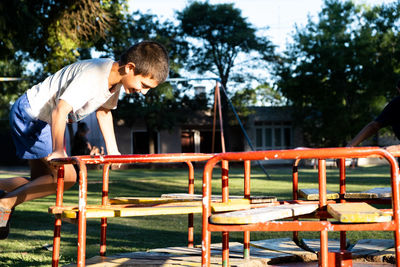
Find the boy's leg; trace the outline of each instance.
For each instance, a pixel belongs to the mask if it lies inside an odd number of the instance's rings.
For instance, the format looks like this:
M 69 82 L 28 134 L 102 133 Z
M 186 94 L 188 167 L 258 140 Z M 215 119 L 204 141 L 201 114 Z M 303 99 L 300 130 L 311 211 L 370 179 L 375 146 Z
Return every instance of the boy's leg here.
M 28 160 L 31 168 L 31 180 L 27 183 L 26 183 L 12 191 L 7 193 L 6 196 L 0 199 L 0 207 L 2 207 L 10 209 L 24 202 L 38 198 L 44 197 L 56 193 L 57 170 L 51 167 L 49 163 L 44 159 L 39 159 L 35 160 Z M 65 189 L 70 188 L 75 183 L 76 179 L 76 174 L 75 170 L 72 165 L 66 165 L 64 178 L 65 186 L 64 184 Z
M 0 179 L 0 190 L 5 190 L 3 191 L 9 192 L 13 191 L 17 188 L 24 185 L 30 181 L 31 180 L 27 177 L 14 177 L 12 178 L 8 178 Z
M 31 160 L 29 161 L 31 169 L 31 180 L 23 184 L 20 179 L 14 181 L 18 181 L 13 185 L 18 186 L 14 191 L 10 191 L 4 196 L 0 200 L 0 240 L 8 238 L 10 226 L 10 219 L 15 206 L 27 201 L 53 194 L 56 192 L 57 184 L 56 185 L 57 177 L 57 170 L 51 167 L 47 161 L 43 159 Z M 65 189 L 69 188 L 75 183 L 76 177 L 76 173 L 72 165 L 65 166 L 64 181 Z

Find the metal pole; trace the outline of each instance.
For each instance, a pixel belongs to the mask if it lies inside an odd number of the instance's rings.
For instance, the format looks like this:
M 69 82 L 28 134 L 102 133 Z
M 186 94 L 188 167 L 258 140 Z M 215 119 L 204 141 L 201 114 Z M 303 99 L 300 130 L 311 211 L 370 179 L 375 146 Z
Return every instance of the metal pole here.
M 223 91 L 226 97 L 229 104 L 233 111 L 238 122 L 245 137 L 252 151 L 256 151 L 250 139 L 247 134 L 241 121 L 236 111 L 225 90 L 223 85 L 221 84 L 222 91 Z M 258 164 L 263 171 L 266 175 L 268 179 L 270 178 L 269 174 L 267 172 L 260 162 L 261 161 L 257 161 Z
M 224 153 L 226 152 L 225 145 L 224 135 L 223 126 L 222 109 L 221 102 L 221 98 L 218 84 L 217 82 L 216 88 L 218 104 L 219 118 L 220 127 L 221 145 L 222 152 Z

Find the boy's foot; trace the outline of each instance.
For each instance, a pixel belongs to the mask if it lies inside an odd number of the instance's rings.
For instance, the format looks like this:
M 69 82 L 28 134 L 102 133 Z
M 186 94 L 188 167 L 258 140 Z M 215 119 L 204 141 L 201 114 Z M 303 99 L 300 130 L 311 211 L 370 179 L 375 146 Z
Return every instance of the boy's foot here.
M 0 208 L 0 240 L 5 239 L 7 238 L 9 233 L 10 227 L 10 220 L 12 213 L 15 210 L 13 209 L 9 209 L 1 207 Z M 1 190 L 0 191 L 0 198 L 4 196 L 5 195 L 5 191 Z
M 10 230 L 10 221 L 12 214 L 14 211 L 14 209 L 8 209 L 0 207 L 0 240 L 6 239 L 8 237 Z

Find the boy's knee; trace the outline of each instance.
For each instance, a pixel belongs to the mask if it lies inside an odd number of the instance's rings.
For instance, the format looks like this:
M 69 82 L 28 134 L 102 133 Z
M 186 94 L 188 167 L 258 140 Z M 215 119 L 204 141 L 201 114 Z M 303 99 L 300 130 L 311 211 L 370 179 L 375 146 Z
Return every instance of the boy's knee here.
M 72 165 L 67 165 L 66 167 L 65 165 L 64 181 L 64 185 L 66 189 L 70 188 L 71 187 L 76 183 L 77 175 L 75 169 Z

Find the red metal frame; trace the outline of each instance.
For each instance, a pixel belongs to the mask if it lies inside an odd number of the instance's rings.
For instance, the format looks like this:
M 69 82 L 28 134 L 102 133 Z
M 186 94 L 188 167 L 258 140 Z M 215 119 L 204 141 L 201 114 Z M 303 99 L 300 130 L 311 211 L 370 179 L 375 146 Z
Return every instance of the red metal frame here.
M 397 161 L 395 159 L 392 154 L 383 149 L 372 147 L 366 147 L 364 148 L 334 148 L 278 150 L 249 152 L 227 153 L 218 154 L 208 161 L 204 169 L 203 178 L 203 214 L 202 220 L 203 224 L 202 243 L 202 266 L 210 266 L 210 256 L 211 232 L 223 232 L 226 239 L 226 233 L 232 231 L 241 231 L 245 232 L 254 231 L 291 231 L 295 232 L 304 231 L 320 231 L 321 247 L 318 265 L 328 267 L 328 232 L 331 231 L 369 231 L 394 231 L 396 263 L 400 267 L 400 251 L 399 205 L 400 201 L 399 190 L 399 185 L 400 181 Z M 249 161 L 260 160 L 274 160 L 277 159 L 295 159 L 295 166 L 293 174 L 293 201 L 300 204 L 305 202 L 297 200 L 298 180 L 297 165 L 300 159 L 318 159 L 319 204 L 321 211 L 317 213 L 320 219 L 319 221 L 301 221 L 297 219 L 290 221 L 271 221 L 263 223 L 250 224 L 246 225 L 217 225 L 209 223 L 209 218 L 211 215 L 211 197 L 212 191 L 211 182 L 213 169 L 218 162 L 244 161 L 246 167 Z M 344 160 L 347 158 L 364 158 L 367 157 L 378 157 L 385 158 L 391 166 L 390 173 L 391 177 L 392 197 L 392 204 L 393 216 L 391 222 L 361 224 L 363 223 L 349 224 L 343 224 L 327 221 L 326 204 L 332 201 L 326 201 L 326 159 L 339 159 L 342 167 L 340 169 L 340 193 L 344 195 L 345 189 L 345 181 Z M 228 256 L 230 251 L 225 248 L 222 261 L 224 266 L 229 262 Z M 222 188 L 223 200 L 229 199 L 229 192 L 227 188 Z M 249 185 L 250 176 L 245 175 L 244 180 L 245 185 Z M 245 196 L 250 193 L 249 188 L 245 188 Z M 226 179 L 226 175 L 222 174 L 222 180 Z M 228 185 L 227 180 L 224 184 Z
M 104 205 L 108 203 L 108 189 L 109 169 L 111 164 L 157 163 L 186 163 L 189 169 L 188 176 L 188 193 L 194 194 L 194 170 L 192 162 L 206 161 L 214 156 L 213 154 L 189 153 L 173 153 L 169 154 L 130 155 L 102 156 L 78 156 L 60 159 L 53 159 L 51 163 L 58 168 L 56 203 L 57 208 L 63 206 L 64 180 L 64 164 L 76 164 L 79 169 L 79 175 L 78 224 L 77 266 L 81 267 L 85 266 L 86 248 L 86 218 L 87 196 L 87 169 L 86 165 L 97 164 L 104 164 L 103 173 L 103 183 L 101 204 Z M 56 215 L 54 227 L 53 252 L 52 265 L 54 267 L 58 266 L 60 250 L 61 226 L 61 215 Z M 107 218 L 101 218 L 100 255 L 104 256 L 106 251 L 106 238 Z M 188 214 L 188 247 L 193 247 L 193 214 Z

